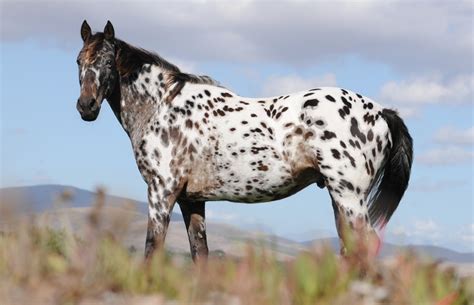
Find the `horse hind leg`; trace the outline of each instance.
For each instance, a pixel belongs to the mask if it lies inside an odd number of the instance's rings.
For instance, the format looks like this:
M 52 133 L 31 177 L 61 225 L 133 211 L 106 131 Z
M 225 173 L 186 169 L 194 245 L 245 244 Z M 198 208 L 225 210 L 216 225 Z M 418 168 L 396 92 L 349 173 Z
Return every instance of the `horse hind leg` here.
M 206 232 L 205 219 L 205 201 L 193 201 L 181 200 L 178 202 L 182 213 L 188 236 L 192 258 L 194 262 L 204 261 L 207 260 L 208 254 L 208 249 Z
M 340 252 L 342 256 L 353 255 L 365 259 L 369 259 L 376 256 L 379 248 L 380 242 L 377 234 L 371 224 L 369 218 L 368 209 L 365 196 L 361 191 L 358 195 L 356 190 L 350 191 L 339 185 L 338 187 L 327 185 L 331 196 L 337 230 L 340 242 Z

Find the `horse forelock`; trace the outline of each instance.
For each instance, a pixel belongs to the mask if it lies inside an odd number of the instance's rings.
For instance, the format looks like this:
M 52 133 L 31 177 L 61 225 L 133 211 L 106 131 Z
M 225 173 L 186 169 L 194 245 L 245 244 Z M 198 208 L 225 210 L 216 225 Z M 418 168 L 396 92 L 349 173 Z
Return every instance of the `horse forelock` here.
M 104 37 L 103 33 L 96 33 L 86 41 L 81 52 L 81 56 L 85 63 L 89 64 L 93 63 L 98 52 L 102 47 L 104 41 Z

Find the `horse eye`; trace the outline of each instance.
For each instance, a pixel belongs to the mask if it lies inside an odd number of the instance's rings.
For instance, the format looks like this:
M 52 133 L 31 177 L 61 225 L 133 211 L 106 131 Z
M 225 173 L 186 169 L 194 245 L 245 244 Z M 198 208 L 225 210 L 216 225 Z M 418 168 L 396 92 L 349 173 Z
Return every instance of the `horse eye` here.
M 107 60 L 106 64 L 108 65 L 112 65 L 113 60 L 112 62 L 112 60 Z

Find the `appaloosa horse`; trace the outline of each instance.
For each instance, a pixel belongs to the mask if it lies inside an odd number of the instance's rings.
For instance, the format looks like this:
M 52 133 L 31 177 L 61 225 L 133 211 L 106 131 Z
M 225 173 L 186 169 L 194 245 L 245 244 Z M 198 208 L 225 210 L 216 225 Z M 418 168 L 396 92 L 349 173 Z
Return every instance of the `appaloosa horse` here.
M 76 106 L 83 120 L 92 121 L 97 118 L 103 100 L 107 99 L 118 120 L 130 138 L 138 167 L 148 187 L 149 210 L 145 254 L 147 258 L 163 244 L 174 203 L 179 203 L 188 233 L 191 251 L 194 260 L 208 255 L 205 226 L 205 201 L 225 200 L 250 203 L 265 202 L 287 197 L 313 183 L 328 189 L 332 200 L 338 232 L 344 249 L 344 226 L 371 236 L 376 235 L 373 228 L 383 227 L 396 209 L 408 185 L 412 161 L 412 140 L 405 125 L 395 111 L 383 108 L 369 98 L 342 88 L 316 88 L 301 92 L 267 98 L 242 98 L 208 77 L 183 73 L 174 65 L 155 54 L 135 47 L 115 37 L 113 26 L 109 21 L 103 32 L 93 33 L 85 20 L 81 28 L 81 35 L 84 43 L 77 59 L 81 92 Z

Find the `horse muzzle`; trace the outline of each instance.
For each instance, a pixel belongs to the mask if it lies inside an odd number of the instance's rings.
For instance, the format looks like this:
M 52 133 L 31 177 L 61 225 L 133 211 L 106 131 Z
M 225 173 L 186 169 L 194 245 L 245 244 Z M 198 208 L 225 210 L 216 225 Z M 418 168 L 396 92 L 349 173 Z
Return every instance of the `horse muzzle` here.
M 77 102 L 77 106 L 76 107 L 81 116 L 81 118 L 85 121 L 93 121 L 97 118 L 100 111 L 100 102 L 96 99 L 92 97 L 88 97 L 86 98 L 80 97 Z

